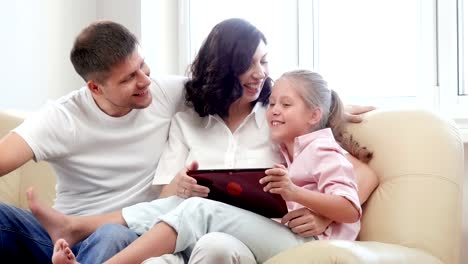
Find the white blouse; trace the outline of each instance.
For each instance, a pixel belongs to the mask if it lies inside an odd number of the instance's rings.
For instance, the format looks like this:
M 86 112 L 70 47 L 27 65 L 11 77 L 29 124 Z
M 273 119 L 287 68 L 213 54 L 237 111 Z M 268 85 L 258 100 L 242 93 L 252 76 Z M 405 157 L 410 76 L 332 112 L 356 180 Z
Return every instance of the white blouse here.
M 168 184 L 183 167 L 194 161 L 199 162 L 199 169 L 257 168 L 271 167 L 275 164 L 284 162 L 280 154 L 271 143 L 269 129 L 266 119 L 266 108 L 257 103 L 250 114 L 246 117 L 238 128 L 232 133 L 220 116 L 216 115 L 202 118 L 192 109 L 177 113 L 172 120 L 168 143 L 165 148 L 158 165 L 153 183 L 155 185 Z

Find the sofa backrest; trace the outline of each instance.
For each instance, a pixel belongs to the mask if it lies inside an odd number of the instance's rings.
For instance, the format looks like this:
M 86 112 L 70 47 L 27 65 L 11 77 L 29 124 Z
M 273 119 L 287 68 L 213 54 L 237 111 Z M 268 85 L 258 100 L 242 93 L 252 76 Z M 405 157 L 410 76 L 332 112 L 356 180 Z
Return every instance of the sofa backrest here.
M 380 184 L 364 206 L 361 231 L 358 240 L 367 241 L 377 241 L 401 245 L 426 251 L 440 259 L 445 263 L 459 263 L 461 232 L 463 158 L 463 144 L 459 131 L 453 122 L 433 113 L 419 110 L 397 110 L 393 111 L 373 111 L 366 114 L 364 123 L 348 125 L 348 129 L 356 140 L 362 145 L 374 151 L 374 156 L 369 165 L 378 173 Z

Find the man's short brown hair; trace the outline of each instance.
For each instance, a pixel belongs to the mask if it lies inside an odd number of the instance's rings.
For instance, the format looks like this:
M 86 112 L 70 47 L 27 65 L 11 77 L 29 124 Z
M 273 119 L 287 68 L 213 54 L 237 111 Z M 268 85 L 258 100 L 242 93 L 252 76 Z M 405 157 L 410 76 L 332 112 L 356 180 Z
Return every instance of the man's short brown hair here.
M 126 59 L 136 48 L 138 44 L 138 40 L 133 33 L 123 26 L 117 23 L 110 21 L 99 21 L 93 23 L 81 31 L 81 33 L 77 36 L 70 54 L 71 61 L 76 71 L 86 82 L 92 79 L 101 82 L 106 80 L 112 67 Z

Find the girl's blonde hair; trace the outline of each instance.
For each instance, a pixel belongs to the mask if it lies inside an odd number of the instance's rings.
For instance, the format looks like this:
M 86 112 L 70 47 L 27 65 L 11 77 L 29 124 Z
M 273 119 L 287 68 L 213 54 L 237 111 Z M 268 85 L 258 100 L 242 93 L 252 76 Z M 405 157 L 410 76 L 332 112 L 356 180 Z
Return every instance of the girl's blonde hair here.
M 294 70 L 283 74 L 280 78 L 283 79 L 287 79 L 297 83 L 296 87 L 301 87 L 298 91 L 307 105 L 312 108 L 319 107 L 323 113 L 320 121 L 315 128 L 315 130 L 321 129 L 329 127 L 332 131 L 335 138 L 345 150 L 363 162 L 368 162 L 372 157 L 372 153 L 365 147 L 360 147 L 358 143 L 344 130 L 343 104 L 337 93 L 333 90 L 329 90 L 327 83 L 320 74 L 306 70 Z

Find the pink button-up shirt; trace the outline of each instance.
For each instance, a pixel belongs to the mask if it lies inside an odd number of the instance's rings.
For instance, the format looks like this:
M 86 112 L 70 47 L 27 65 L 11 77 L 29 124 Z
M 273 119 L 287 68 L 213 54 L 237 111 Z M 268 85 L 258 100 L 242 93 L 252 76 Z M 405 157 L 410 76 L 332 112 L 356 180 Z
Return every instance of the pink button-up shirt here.
M 347 159 L 344 151 L 335 140 L 330 128 L 326 128 L 295 138 L 293 160 L 291 163 L 286 150 L 283 146 L 281 151 L 285 158 L 287 163 L 290 177 L 294 184 L 312 191 L 317 191 L 322 193 L 341 196 L 347 199 L 362 213 L 359 198 L 357 192 L 357 186 L 352 165 Z M 332 222 L 324 232 L 317 237 L 320 239 L 336 239 L 355 240 L 360 230 L 360 221 L 353 223 L 342 223 Z M 287 201 L 289 211 L 304 207 L 299 203 Z

